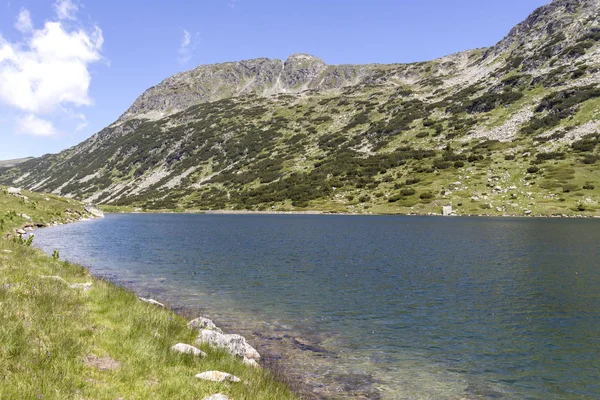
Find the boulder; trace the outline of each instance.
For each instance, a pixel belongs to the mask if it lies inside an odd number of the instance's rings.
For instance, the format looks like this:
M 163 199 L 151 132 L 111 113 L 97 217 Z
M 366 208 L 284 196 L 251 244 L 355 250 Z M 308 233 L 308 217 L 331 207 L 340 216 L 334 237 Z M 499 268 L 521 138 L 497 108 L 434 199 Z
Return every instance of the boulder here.
M 451 205 L 447 205 L 442 207 L 442 215 L 444 216 L 448 216 L 452 215 L 453 211 L 453 209 Z
M 7 193 L 13 195 L 21 195 L 21 188 L 10 187 L 7 189 Z
M 254 359 L 250 359 L 244 358 L 243 363 L 248 366 L 250 366 L 256 368 L 260 368 L 260 366 L 256 360 Z
M 32 221 L 32 218 L 26 214 L 22 213 L 24 214 L 19 215 L 23 218 L 29 221 Z
M 246 350 L 246 345 L 245 338 L 239 335 L 230 334 L 226 335 L 218 332 L 206 329 L 200 331 L 198 338 L 195 341 L 196 344 L 208 344 L 212 347 L 223 348 L 229 353 L 240 358 L 245 358 Z
M 247 343 L 244 344 L 245 352 L 244 358 L 246 359 L 253 360 L 260 360 L 260 355 L 257 350 Z
M 20 235 L 25 235 L 27 232 L 23 229 L 17 229 L 15 232 Z
M 203 352 L 197 348 L 193 346 L 187 344 L 181 343 L 179 343 L 171 347 L 172 351 L 178 352 L 184 354 L 191 354 L 195 356 L 204 357 L 206 357 L 206 353 Z
M 226 395 L 220 394 L 216 394 L 205 398 L 202 400 L 231 400 Z
M 137 297 L 142 301 L 151 304 L 161 307 L 165 308 L 165 305 L 153 299 L 145 298 L 141 297 Z
M 214 324 L 212 320 L 206 318 L 200 317 L 190 321 L 188 324 L 189 329 L 201 330 L 203 329 L 216 331 L 220 333 L 222 333 L 221 329 L 220 329 Z
M 208 381 L 217 382 L 241 382 L 241 379 L 235 376 L 228 373 L 217 371 L 208 371 L 203 373 L 197 374 L 195 377 L 199 379 Z

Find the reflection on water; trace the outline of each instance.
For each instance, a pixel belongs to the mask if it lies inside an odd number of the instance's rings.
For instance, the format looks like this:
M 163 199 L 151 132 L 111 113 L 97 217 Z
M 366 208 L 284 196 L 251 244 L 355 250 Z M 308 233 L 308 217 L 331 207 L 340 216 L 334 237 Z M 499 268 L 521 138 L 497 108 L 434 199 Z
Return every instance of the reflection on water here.
M 600 345 L 597 333 L 600 327 L 600 253 L 600 223 L 592 220 L 457 218 L 257 215 L 109 215 L 106 219 L 40 230 L 36 234 L 36 243 L 49 252 L 57 248 L 65 258 L 90 266 L 93 272 L 130 286 L 143 295 L 152 295 L 174 306 L 199 310 L 219 323 L 254 338 L 272 357 L 279 357 L 315 391 L 336 398 L 431 399 L 544 398 L 599 398 Z

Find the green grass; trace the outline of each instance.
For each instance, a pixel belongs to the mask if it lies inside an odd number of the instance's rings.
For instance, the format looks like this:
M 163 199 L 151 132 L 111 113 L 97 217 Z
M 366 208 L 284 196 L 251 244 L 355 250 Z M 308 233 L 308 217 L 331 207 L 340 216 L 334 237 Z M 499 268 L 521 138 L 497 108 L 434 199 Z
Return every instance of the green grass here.
M 39 250 L 16 241 L 4 239 L 0 241 L 0 373 L 0 399 L 201 399 L 216 393 L 224 393 L 235 399 L 294 399 L 298 397 L 269 370 L 252 368 L 222 351 L 201 347 L 209 355 L 202 359 L 174 353 L 169 348 L 179 342 L 193 344 L 196 334 L 186 326 L 187 320 L 172 311 L 141 302 L 132 292 L 91 276 L 86 268 L 48 257 Z M 25 202 L 2 191 L 0 195 L 0 214 L 25 213 L 38 221 L 66 220 L 65 213 L 66 208 L 82 210 L 80 204 L 55 197 L 45 200 L 43 195 L 25 193 L 32 200 Z M 206 383 L 193 378 L 197 373 L 216 369 L 241 377 L 243 383 Z M 60 276 L 69 283 L 93 282 L 90 290 L 72 289 L 66 283 L 44 276 Z M 4 222 L 3 235 L 26 223 L 18 216 Z M 110 361 L 115 368 L 102 370 L 92 359 Z

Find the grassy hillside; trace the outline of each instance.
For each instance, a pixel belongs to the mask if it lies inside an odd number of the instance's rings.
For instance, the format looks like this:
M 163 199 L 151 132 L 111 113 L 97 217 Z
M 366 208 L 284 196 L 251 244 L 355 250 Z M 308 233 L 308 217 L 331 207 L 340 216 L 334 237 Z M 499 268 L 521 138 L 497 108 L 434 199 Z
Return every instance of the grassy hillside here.
M 0 242 L 0 374 L 0 399 L 201 399 L 218 392 L 230 395 L 234 399 L 296 399 L 285 385 L 277 381 L 270 372 L 246 366 L 224 352 L 203 348 L 209 355 L 201 359 L 172 352 L 169 348 L 179 342 L 193 344 L 196 334 L 186 326 L 186 320 L 171 311 L 142 302 L 131 292 L 90 276 L 86 269 L 45 255 L 22 241 L 3 238 Z M 15 228 L 34 223 L 48 223 L 75 219 L 74 214 L 86 216 L 80 204 L 71 200 L 25 192 L 28 200 L 7 194 L 3 188 L 0 192 L 0 215 L 2 219 L 2 235 L 13 234 Z M 241 377 L 243 383 L 207 383 L 193 378 L 197 373 L 216 369 Z M 92 282 L 91 289 L 71 288 L 70 284 Z M 21 213 L 33 218 L 33 222 L 23 218 Z M 57 278 L 46 278 L 60 276 L 65 282 Z

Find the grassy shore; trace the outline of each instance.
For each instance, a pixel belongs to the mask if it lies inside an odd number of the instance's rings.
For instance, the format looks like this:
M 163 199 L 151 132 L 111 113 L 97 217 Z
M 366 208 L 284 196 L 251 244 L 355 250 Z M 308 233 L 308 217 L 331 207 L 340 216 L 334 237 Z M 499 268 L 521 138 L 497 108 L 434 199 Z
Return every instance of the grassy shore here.
M 88 216 L 77 201 L 23 191 L 27 198 L 7 194 L 5 188 L 0 187 L 0 301 L 0 399 L 202 399 L 216 393 L 226 394 L 232 399 L 294 399 L 298 397 L 268 369 L 249 367 L 223 351 L 200 346 L 209 356 L 200 358 L 173 352 L 170 347 L 177 343 L 193 344 L 197 333 L 187 327 L 187 320 L 172 311 L 142 302 L 132 292 L 91 276 L 86 268 L 47 256 L 18 238 L 14 230 L 27 225 L 71 222 Z M 195 378 L 196 374 L 213 370 L 227 372 L 240 377 L 243 383 L 208 383 Z M 91 289 L 71 288 L 71 284 L 92 282 Z

